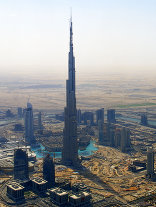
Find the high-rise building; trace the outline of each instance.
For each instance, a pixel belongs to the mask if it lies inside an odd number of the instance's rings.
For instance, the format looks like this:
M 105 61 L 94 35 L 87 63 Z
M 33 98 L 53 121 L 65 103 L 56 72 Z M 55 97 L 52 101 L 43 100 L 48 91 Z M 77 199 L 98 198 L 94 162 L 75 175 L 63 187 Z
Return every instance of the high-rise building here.
M 118 148 L 120 146 L 121 142 L 121 129 L 120 128 L 116 128 L 115 131 L 115 147 Z
M 107 112 L 107 122 L 110 123 L 115 123 L 116 122 L 115 115 L 115 109 L 108 109 Z
M 110 142 L 110 146 L 113 147 L 115 146 L 115 126 L 113 124 L 109 124 L 109 136 Z
M 103 121 L 99 120 L 98 122 L 98 126 L 99 138 L 98 137 L 99 141 L 99 144 L 104 144 L 104 125 Z
M 104 108 L 102 108 L 96 111 L 96 123 L 98 126 L 98 121 L 101 120 L 104 124 Z
M 121 129 L 121 142 L 120 147 L 122 152 L 126 152 L 130 147 L 131 144 L 130 139 L 130 130 L 128 128 L 124 127 Z
M 104 123 L 104 132 L 103 145 L 108 146 L 110 146 L 110 127 L 109 123 Z
M 27 107 L 25 111 L 25 124 L 24 122 L 25 126 L 25 142 L 29 144 L 31 144 L 35 143 L 34 131 L 34 127 L 33 114 L 33 109 L 31 104 L 29 103 L 27 103 Z
M 42 127 L 42 121 L 41 112 L 39 112 L 38 115 L 38 129 L 40 130 L 44 129 Z
M 48 180 L 48 187 L 53 187 L 55 184 L 55 168 L 53 160 L 53 159 L 49 154 L 47 155 L 46 156 L 43 161 L 43 177 L 47 182 Z
M 141 115 L 141 124 L 145 126 L 149 126 L 148 125 L 147 113 L 146 115 L 145 113 Z
M 80 124 L 81 124 L 81 118 L 82 120 L 81 114 L 81 110 L 79 108 L 77 111 L 77 123 Z
M 14 179 L 23 180 L 28 180 L 29 178 L 28 162 L 28 156 L 25 150 L 24 152 L 22 149 L 18 149 L 14 151 Z
M 18 109 L 18 118 L 22 118 L 23 116 L 23 109 L 20 107 L 18 107 L 17 111 Z
M 154 153 L 153 148 L 148 148 L 147 151 L 147 175 L 151 176 L 152 175 L 154 174 Z
M 73 36 L 72 25 L 72 21 L 71 19 L 70 26 L 70 49 L 69 53 L 68 70 L 68 79 L 66 82 L 66 106 L 64 110 L 64 116 L 65 120 L 64 121 L 63 142 L 62 159 L 63 163 L 67 164 L 68 165 L 76 165 L 78 162 L 78 152 L 77 133 L 77 115 L 76 104 L 75 85 L 75 58 L 73 52 Z
M 82 118 L 84 122 L 84 125 L 88 125 L 93 126 L 94 124 L 94 116 L 93 112 L 87 112 L 89 111 L 85 112 L 82 114 Z M 89 121 L 89 122 L 88 123 L 88 121 Z

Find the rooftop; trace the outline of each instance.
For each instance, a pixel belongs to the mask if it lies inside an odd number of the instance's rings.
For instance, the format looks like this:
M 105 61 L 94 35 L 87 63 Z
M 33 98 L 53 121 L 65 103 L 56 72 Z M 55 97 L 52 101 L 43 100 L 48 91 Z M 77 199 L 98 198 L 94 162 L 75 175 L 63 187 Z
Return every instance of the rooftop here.
M 58 188 L 54 188 L 49 190 L 51 192 L 55 192 L 56 194 L 61 196 L 64 195 L 69 194 L 67 192 L 62 189 Z
M 75 193 L 70 195 L 70 197 L 72 197 L 74 199 L 78 199 L 84 197 L 90 196 L 91 195 L 87 192 L 82 192 L 80 193 Z
M 16 182 L 12 182 L 7 185 L 7 186 L 11 188 L 12 189 L 18 191 L 16 190 L 21 190 L 25 188 L 18 183 Z
M 32 181 L 38 184 L 46 184 L 47 182 L 47 181 L 39 177 L 36 177 L 32 179 Z

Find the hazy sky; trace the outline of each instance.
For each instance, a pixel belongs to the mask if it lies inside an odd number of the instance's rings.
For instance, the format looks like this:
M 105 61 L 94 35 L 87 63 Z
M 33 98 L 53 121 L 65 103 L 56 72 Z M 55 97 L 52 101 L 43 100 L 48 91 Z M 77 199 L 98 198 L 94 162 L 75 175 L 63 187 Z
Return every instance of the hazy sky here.
M 73 13 L 74 50 L 76 58 L 76 67 L 79 72 L 84 71 L 97 70 L 106 71 L 112 68 L 116 70 L 143 69 L 147 70 L 156 68 L 156 0 L 0 0 L 0 71 L 5 70 L 11 70 L 20 71 L 37 69 L 42 72 L 49 70 L 60 72 L 67 72 L 67 60 L 69 41 L 69 29 L 70 7 L 72 7 Z

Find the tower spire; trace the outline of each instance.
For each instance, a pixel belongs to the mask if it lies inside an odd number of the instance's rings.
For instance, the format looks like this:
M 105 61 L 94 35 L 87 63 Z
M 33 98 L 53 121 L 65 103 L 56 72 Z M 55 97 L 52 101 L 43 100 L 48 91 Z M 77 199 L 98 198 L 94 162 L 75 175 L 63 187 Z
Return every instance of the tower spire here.
M 73 32 L 72 29 L 73 31 L 72 26 L 72 15 L 71 13 L 70 24 L 70 52 L 72 52 L 73 48 Z
M 70 9 L 70 22 L 72 22 L 72 6 Z

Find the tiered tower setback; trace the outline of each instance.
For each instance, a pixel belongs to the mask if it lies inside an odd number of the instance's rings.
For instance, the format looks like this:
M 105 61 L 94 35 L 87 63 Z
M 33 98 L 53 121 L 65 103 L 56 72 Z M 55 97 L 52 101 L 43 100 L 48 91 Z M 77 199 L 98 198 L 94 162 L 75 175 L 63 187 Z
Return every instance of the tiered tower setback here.
M 78 160 L 78 153 L 77 134 L 77 114 L 76 105 L 75 86 L 75 58 L 73 52 L 73 40 L 72 23 L 72 19 L 70 22 L 70 46 L 69 44 L 70 49 L 69 53 L 68 70 L 68 79 L 66 82 L 66 106 L 64 110 L 65 121 L 64 122 L 64 129 L 63 134 L 64 132 L 63 139 L 63 144 L 62 159 L 63 163 L 69 165 L 76 165 Z

